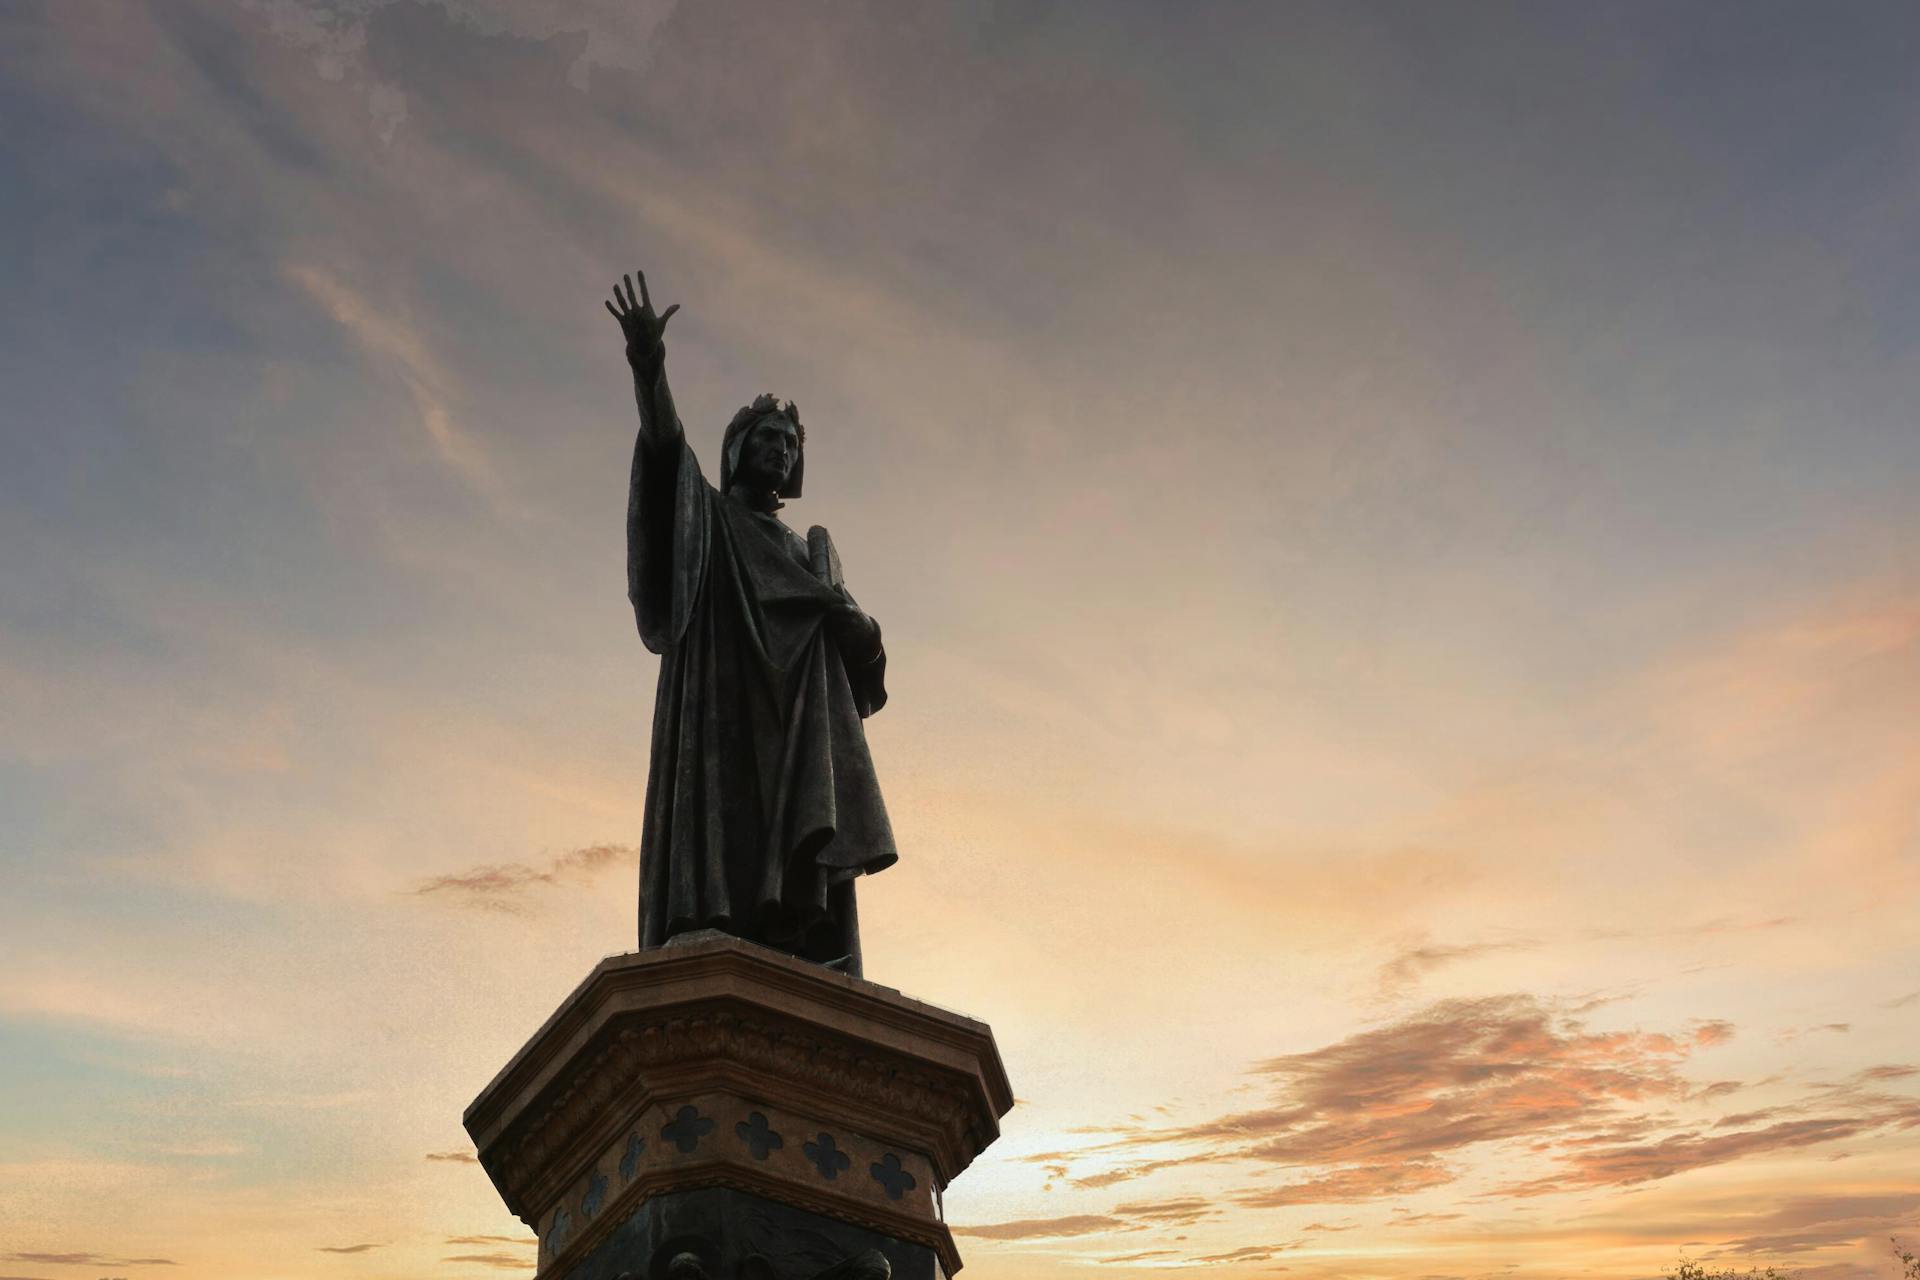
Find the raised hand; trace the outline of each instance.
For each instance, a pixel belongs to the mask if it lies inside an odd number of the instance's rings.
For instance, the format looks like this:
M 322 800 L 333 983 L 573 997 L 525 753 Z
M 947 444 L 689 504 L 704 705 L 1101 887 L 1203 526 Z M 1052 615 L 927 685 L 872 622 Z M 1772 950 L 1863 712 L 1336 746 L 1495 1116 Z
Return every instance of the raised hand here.
M 661 355 L 664 329 L 669 319 L 679 308 L 678 304 L 670 305 L 664 313 L 656 314 L 652 306 L 643 272 L 623 277 L 625 292 L 623 297 L 621 283 L 617 281 L 613 289 L 613 299 L 604 304 L 620 325 L 626 339 L 628 358 L 632 361 L 651 363 Z M 636 298 L 634 283 L 634 275 L 639 276 L 639 291 Z

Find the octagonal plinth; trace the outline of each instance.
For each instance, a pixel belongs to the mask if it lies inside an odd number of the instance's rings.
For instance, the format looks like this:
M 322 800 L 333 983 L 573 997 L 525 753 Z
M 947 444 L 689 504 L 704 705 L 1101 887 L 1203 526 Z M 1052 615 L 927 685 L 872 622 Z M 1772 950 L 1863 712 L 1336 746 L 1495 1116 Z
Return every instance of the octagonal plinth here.
M 644 1203 L 671 1195 L 721 1187 L 931 1251 L 949 1275 L 961 1262 L 941 1216 L 940 1193 L 996 1135 L 1013 1098 L 987 1025 L 726 935 L 701 933 L 664 948 L 608 958 L 591 973 L 468 1108 L 464 1119 L 483 1165 L 510 1209 L 540 1235 L 539 1274 L 558 1278 L 601 1249 Z M 636 1258 L 631 1269 L 643 1276 L 655 1263 Z

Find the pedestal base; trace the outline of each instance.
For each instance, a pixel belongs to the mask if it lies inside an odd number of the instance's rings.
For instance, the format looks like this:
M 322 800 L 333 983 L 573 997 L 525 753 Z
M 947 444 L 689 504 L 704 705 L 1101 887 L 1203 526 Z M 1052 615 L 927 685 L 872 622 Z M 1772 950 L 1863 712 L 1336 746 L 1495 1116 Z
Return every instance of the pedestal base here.
M 700 1273 L 713 1280 L 809 1280 L 840 1267 L 850 1280 L 948 1280 L 933 1248 L 876 1233 L 758 1196 L 723 1188 L 660 1194 L 637 1206 L 566 1272 L 566 1280 L 699 1280 Z M 876 1253 L 885 1259 L 884 1268 L 870 1257 Z
M 940 1192 L 996 1135 L 1012 1095 L 986 1025 L 726 935 L 712 934 L 602 962 L 470 1106 L 465 1119 L 484 1166 L 506 1204 L 540 1236 L 539 1280 L 610 1280 L 624 1272 L 651 1280 L 808 1280 L 828 1267 L 877 1249 L 902 1279 L 929 1280 L 958 1271 L 960 1259 L 942 1218 Z

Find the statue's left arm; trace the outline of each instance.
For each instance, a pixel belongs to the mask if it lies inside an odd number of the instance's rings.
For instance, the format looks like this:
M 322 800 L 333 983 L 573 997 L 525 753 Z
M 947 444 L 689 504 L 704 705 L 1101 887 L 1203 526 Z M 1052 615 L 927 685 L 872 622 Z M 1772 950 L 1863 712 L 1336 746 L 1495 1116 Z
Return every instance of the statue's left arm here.
M 873 662 L 884 654 L 880 625 L 847 596 L 845 605 L 829 615 L 829 630 L 850 671 Z
M 887 700 L 885 688 L 886 655 L 879 624 L 861 609 L 843 589 L 844 606 L 829 613 L 827 621 L 828 633 L 841 656 L 859 714 L 864 718 L 881 709 Z

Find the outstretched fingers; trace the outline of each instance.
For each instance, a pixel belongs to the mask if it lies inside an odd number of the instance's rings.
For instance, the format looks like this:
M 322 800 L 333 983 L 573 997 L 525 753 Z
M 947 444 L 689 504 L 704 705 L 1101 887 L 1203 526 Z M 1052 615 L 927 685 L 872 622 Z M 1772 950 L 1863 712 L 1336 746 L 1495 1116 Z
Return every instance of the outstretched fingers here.
M 612 315 L 625 326 L 638 315 L 653 319 L 655 332 L 664 329 L 666 323 L 680 308 L 679 304 L 673 304 L 657 317 L 652 317 L 652 305 L 643 272 L 637 271 L 615 282 L 612 292 L 613 299 L 603 303 Z M 639 282 L 637 291 L 634 283 L 637 275 Z

